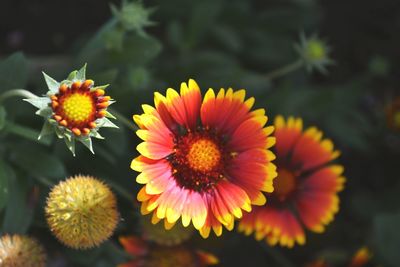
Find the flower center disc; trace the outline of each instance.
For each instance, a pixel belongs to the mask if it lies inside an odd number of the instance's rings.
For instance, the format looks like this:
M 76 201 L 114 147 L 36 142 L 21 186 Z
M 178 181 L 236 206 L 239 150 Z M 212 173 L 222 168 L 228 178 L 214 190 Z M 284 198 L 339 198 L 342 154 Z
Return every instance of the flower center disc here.
M 274 190 L 273 194 L 277 196 L 280 201 L 282 201 L 286 200 L 291 193 L 295 190 L 296 186 L 296 181 L 295 177 L 293 173 L 285 169 L 280 169 L 278 172 L 278 176 L 275 178 L 274 183 Z
M 87 94 L 76 93 L 66 96 L 62 104 L 62 108 L 67 119 L 76 123 L 82 123 L 86 121 L 91 119 L 91 115 L 95 112 L 95 107 L 92 97 Z
M 187 157 L 188 162 L 191 168 L 197 171 L 205 172 L 210 171 L 219 163 L 221 158 L 221 154 L 217 145 L 213 141 L 206 139 L 199 139 L 192 144 L 189 150 Z
M 218 181 L 222 179 L 224 171 L 224 167 L 229 161 L 229 154 L 224 151 L 222 143 L 215 134 L 212 134 L 206 131 L 202 131 L 198 132 L 191 132 L 179 137 L 175 141 L 175 153 L 168 158 L 173 172 L 173 176 L 179 186 L 199 192 L 204 192 L 212 188 Z

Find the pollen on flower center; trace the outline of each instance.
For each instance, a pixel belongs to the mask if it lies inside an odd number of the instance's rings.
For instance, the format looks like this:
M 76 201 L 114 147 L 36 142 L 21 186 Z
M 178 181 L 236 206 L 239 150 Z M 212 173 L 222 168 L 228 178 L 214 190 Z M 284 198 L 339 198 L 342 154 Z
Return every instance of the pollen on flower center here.
M 223 178 L 224 169 L 230 157 L 228 152 L 224 151 L 222 143 L 215 134 L 213 134 L 207 131 L 202 130 L 198 132 L 192 132 L 180 137 L 175 140 L 175 153 L 168 158 L 170 162 L 175 180 L 179 186 L 200 192 L 204 192 L 213 187 L 219 181 Z
M 62 108 L 65 114 L 68 119 L 77 123 L 81 123 L 89 119 L 92 113 L 93 114 L 95 107 L 92 97 L 86 94 L 75 93 L 66 97 L 62 105 Z
M 65 84 L 61 84 L 57 93 L 50 96 L 51 102 L 50 106 L 51 106 L 53 113 L 53 119 L 57 121 L 60 126 L 69 129 L 75 136 L 88 135 L 91 131 L 93 129 L 97 127 L 96 120 L 105 117 L 107 113 L 106 110 L 110 103 L 111 98 L 108 96 L 104 96 L 105 92 L 103 89 L 98 89 L 92 88 L 94 83 L 92 80 L 87 80 L 83 81 L 77 81 L 69 85 Z
M 189 150 L 187 157 L 189 165 L 195 170 L 204 172 L 212 170 L 219 162 L 221 158 L 221 153 L 217 145 L 213 141 L 206 139 L 199 139 L 192 144 Z
M 289 195 L 295 190 L 296 186 L 296 179 L 293 173 L 285 169 L 281 169 L 278 171 L 278 175 L 274 181 L 274 190 L 273 194 L 275 194 L 280 201 L 282 201 L 286 200 Z

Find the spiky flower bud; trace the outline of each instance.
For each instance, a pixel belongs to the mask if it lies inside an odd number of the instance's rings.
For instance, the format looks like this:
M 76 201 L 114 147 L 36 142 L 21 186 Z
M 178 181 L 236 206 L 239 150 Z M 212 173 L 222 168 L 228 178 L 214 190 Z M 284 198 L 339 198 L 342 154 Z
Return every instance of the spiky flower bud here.
M 302 33 L 300 36 L 300 43 L 295 45 L 296 50 L 304 62 L 306 69 L 311 72 L 315 70 L 323 73 L 327 73 L 326 67 L 333 64 L 335 62 L 329 58 L 329 54 L 331 50 L 324 40 L 320 39 L 317 35 L 313 35 L 308 38 Z
M 155 12 L 155 8 L 145 8 L 142 3 L 138 2 L 131 2 L 123 1 L 120 9 L 113 5 L 111 5 L 111 9 L 113 14 L 117 19 L 124 29 L 129 30 L 135 30 L 139 34 L 145 35 L 144 28 L 156 24 L 149 19 L 150 15 Z
M 92 142 L 91 137 L 102 139 L 104 138 L 97 131 L 102 127 L 119 128 L 107 118 L 116 118 L 106 110 L 114 102 L 109 96 L 105 96 L 105 89 L 108 85 L 95 87 L 93 80 L 86 79 L 86 64 L 78 71 L 73 71 L 66 80 L 58 82 L 43 72 L 49 90 L 45 97 L 29 98 L 31 99 L 23 99 L 39 109 L 36 114 L 45 118 L 45 123 L 38 139 L 55 132 L 59 138 L 63 138 L 71 151 L 75 156 L 75 144 L 77 141 L 83 143 L 93 154 Z
M 5 235 L 0 238 L 0 266 L 9 267 L 44 267 L 46 263 L 46 256 L 43 247 L 34 239 L 26 236 L 18 235 Z
M 60 183 L 53 188 L 47 200 L 47 204 L 45 211 L 48 223 L 53 234 L 57 237 L 59 241 L 72 248 L 79 249 L 86 249 L 91 248 L 100 244 L 111 236 L 117 225 L 119 216 L 116 207 L 116 198 L 109 188 L 102 182 L 92 177 L 78 175 Z

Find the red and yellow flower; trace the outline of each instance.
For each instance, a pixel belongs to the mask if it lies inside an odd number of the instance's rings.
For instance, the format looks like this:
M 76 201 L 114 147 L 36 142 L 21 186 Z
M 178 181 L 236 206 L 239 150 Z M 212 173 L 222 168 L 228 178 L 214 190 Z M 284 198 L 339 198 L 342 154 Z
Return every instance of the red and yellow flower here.
M 105 95 L 105 90 L 108 85 L 94 87 L 94 81 L 86 78 L 86 65 L 78 71 L 73 71 L 66 80 L 58 82 L 46 74 L 43 74 L 49 89 L 46 96 L 27 99 L 24 99 L 39 109 L 36 114 L 45 118 L 45 123 L 39 138 L 55 132 L 59 138 L 63 138 L 71 152 L 75 155 L 75 144 L 77 141 L 82 143 L 93 152 L 91 137 L 102 139 L 104 138 L 97 131 L 102 127 L 119 128 L 107 118 L 116 118 L 106 110 L 114 101 L 110 97 Z
M 322 139 L 322 132 L 315 127 L 311 127 L 303 131 L 302 119 L 290 117 L 286 121 L 282 116 L 278 116 L 275 121 L 275 129 L 276 144 L 275 149 L 277 158 L 276 163 L 278 167 L 278 176 L 274 181 L 275 192 L 267 194 L 269 201 L 267 205 L 255 208 L 251 213 L 245 215 L 239 226 L 239 230 L 248 235 L 254 232 L 257 240 L 265 239 L 271 245 L 280 244 L 281 246 L 292 247 L 296 244 L 305 244 L 304 228 L 319 233 L 323 232 L 326 225 L 330 223 L 339 208 L 338 192 L 342 190 L 345 179 L 342 175 L 343 167 L 330 162 L 339 156 L 339 152 L 335 150 L 332 141 L 328 139 Z
M 270 162 L 275 158 L 269 148 L 275 144 L 275 138 L 269 136 L 273 131 L 273 126 L 264 127 L 268 121 L 264 109 L 250 111 L 254 103 L 254 98 L 245 99 L 245 90 L 235 91 L 222 89 L 216 94 L 213 89 L 209 89 L 202 100 L 200 89 L 195 80 L 189 80 L 188 84 L 182 82 L 179 95 L 174 89 L 168 89 L 165 96 L 155 92 L 155 108 L 149 105 L 143 105 L 143 114 L 134 116 L 134 120 L 140 128 L 136 134 L 145 141 L 140 143 L 137 148 L 141 155 L 133 160 L 131 166 L 133 170 L 141 172 L 137 177 L 137 182 L 144 185 L 138 194 L 138 199 L 142 204 L 141 210 L 144 215 L 153 212 L 153 223 L 163 219 L 166 227 L 170 229 L 181 217 L 183 226 L 188 226 L 192 221 L 195 228 L 206 238 L 212 229 L 219 236 L 222 232 L 222 225 L 229 229 L 233 228 L 235 218 L 241 218 L 243 214 L 242 210 L 250 212 L 252 205 L 265 205 L 266 199 L 261 191 L 273 192 L 272 182 L 276 175 L 276 166 Z
M 218 264 L 219 260 L 213 255 L 207 252 L 198 250 L 194 250 L 182 245 L 167 247 L 147 242 L 140 238 L 133 236 L 121 237 L 120 242 L 126 251 L 135 258 L 131 261 L 117 266 L 120 267 L 203 267 Z

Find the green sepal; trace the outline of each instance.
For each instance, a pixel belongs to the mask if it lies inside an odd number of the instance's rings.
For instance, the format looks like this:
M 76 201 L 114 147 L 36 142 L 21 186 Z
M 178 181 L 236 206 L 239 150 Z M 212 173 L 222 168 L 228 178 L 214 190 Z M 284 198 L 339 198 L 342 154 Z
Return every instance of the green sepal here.
M 93 129 L 90 134 L 91 137 L 98 139 L 106 139 L 98 133 L 98 131 Z
M 73 81 L 68 79 L 61 81 L 60 84 L 65 84 L 70 87 L 72 85 Z
M 59 139 L 63 139 L 64 137 L 64 135 L 62 131 L 59 127 L 60 126 L 55 126 L 55 132 L 57 136 Z
M 106 113 L 105 117 L 112 119 L 116 119 L 116 117 L 112 114 L 110 112 L 106 111 Z
M 76 80 L 80 80 L 82 81 L 86 80 L 86 71 L 87 63 L 85 63 L 83 67 L 77 72 L 75 78 Z
M 67 80 L 71 81 L 75 80 L 78 72 L 77 70 L 73 71 L 68 75 L 68 76 Z
M 46 107 L 46 108 L 38 110 L 35 114 L 36 114 L 42 117 L 47 118 L 51 117 L 52 113 L 53 115 L 53 111 L 50 107 Z
M 50 123 L 52 122 L 46 121 L 45 122 L 40 133 L 38 137 L 38 141 L 39 140 L 43 137 L 54 133 L 54 126 Z
M 51 91 L 48 91 L 54 94 L 58 92 L 60 85 L 60 83 L 56 81 L 56 80 L 49 76 L 44 72 L 42 72 L 42 73 L 44 77 L 49 90 Z
M 109 87 L 109 84 L 105 84 L 107 85 L 104 85 L 93 87 L 90 89 L 91 92 L 97 90 L 97 89 L 106 90 L 107 87 Z
M 39 97 L 35 98 L 23 99 L 23 101 L 25 101 L 29 103 L 39 109 L 43 109 L 47 107 L 51 101 L 48 97 Z
M 100 123 L 99 127 L 112 128 L 120 128 L 112 122 L 107 118 L 103 118 Z
M 79 141 L 86 147 L 90 150 L 92 154 L 95 154 L 93 150 L 92 141 L 90 137 L 91 136 L 87 136 L 85 137 L 81 137 L 77 139 Z
M 68 148 L 72 153 L 74 157 L 76 156 L 75 151 L 75 140 L 74 138 L 68 139 L 69 138 L 64 138 L 64 142 L 65 140 L 66 145 Z
M 67 128 L 64 129 L 64 133 L 63 133 L 65 138 L 69 140 L 75 139 L 74 138 L 75 135 L 72 133 L 72 131 Z

